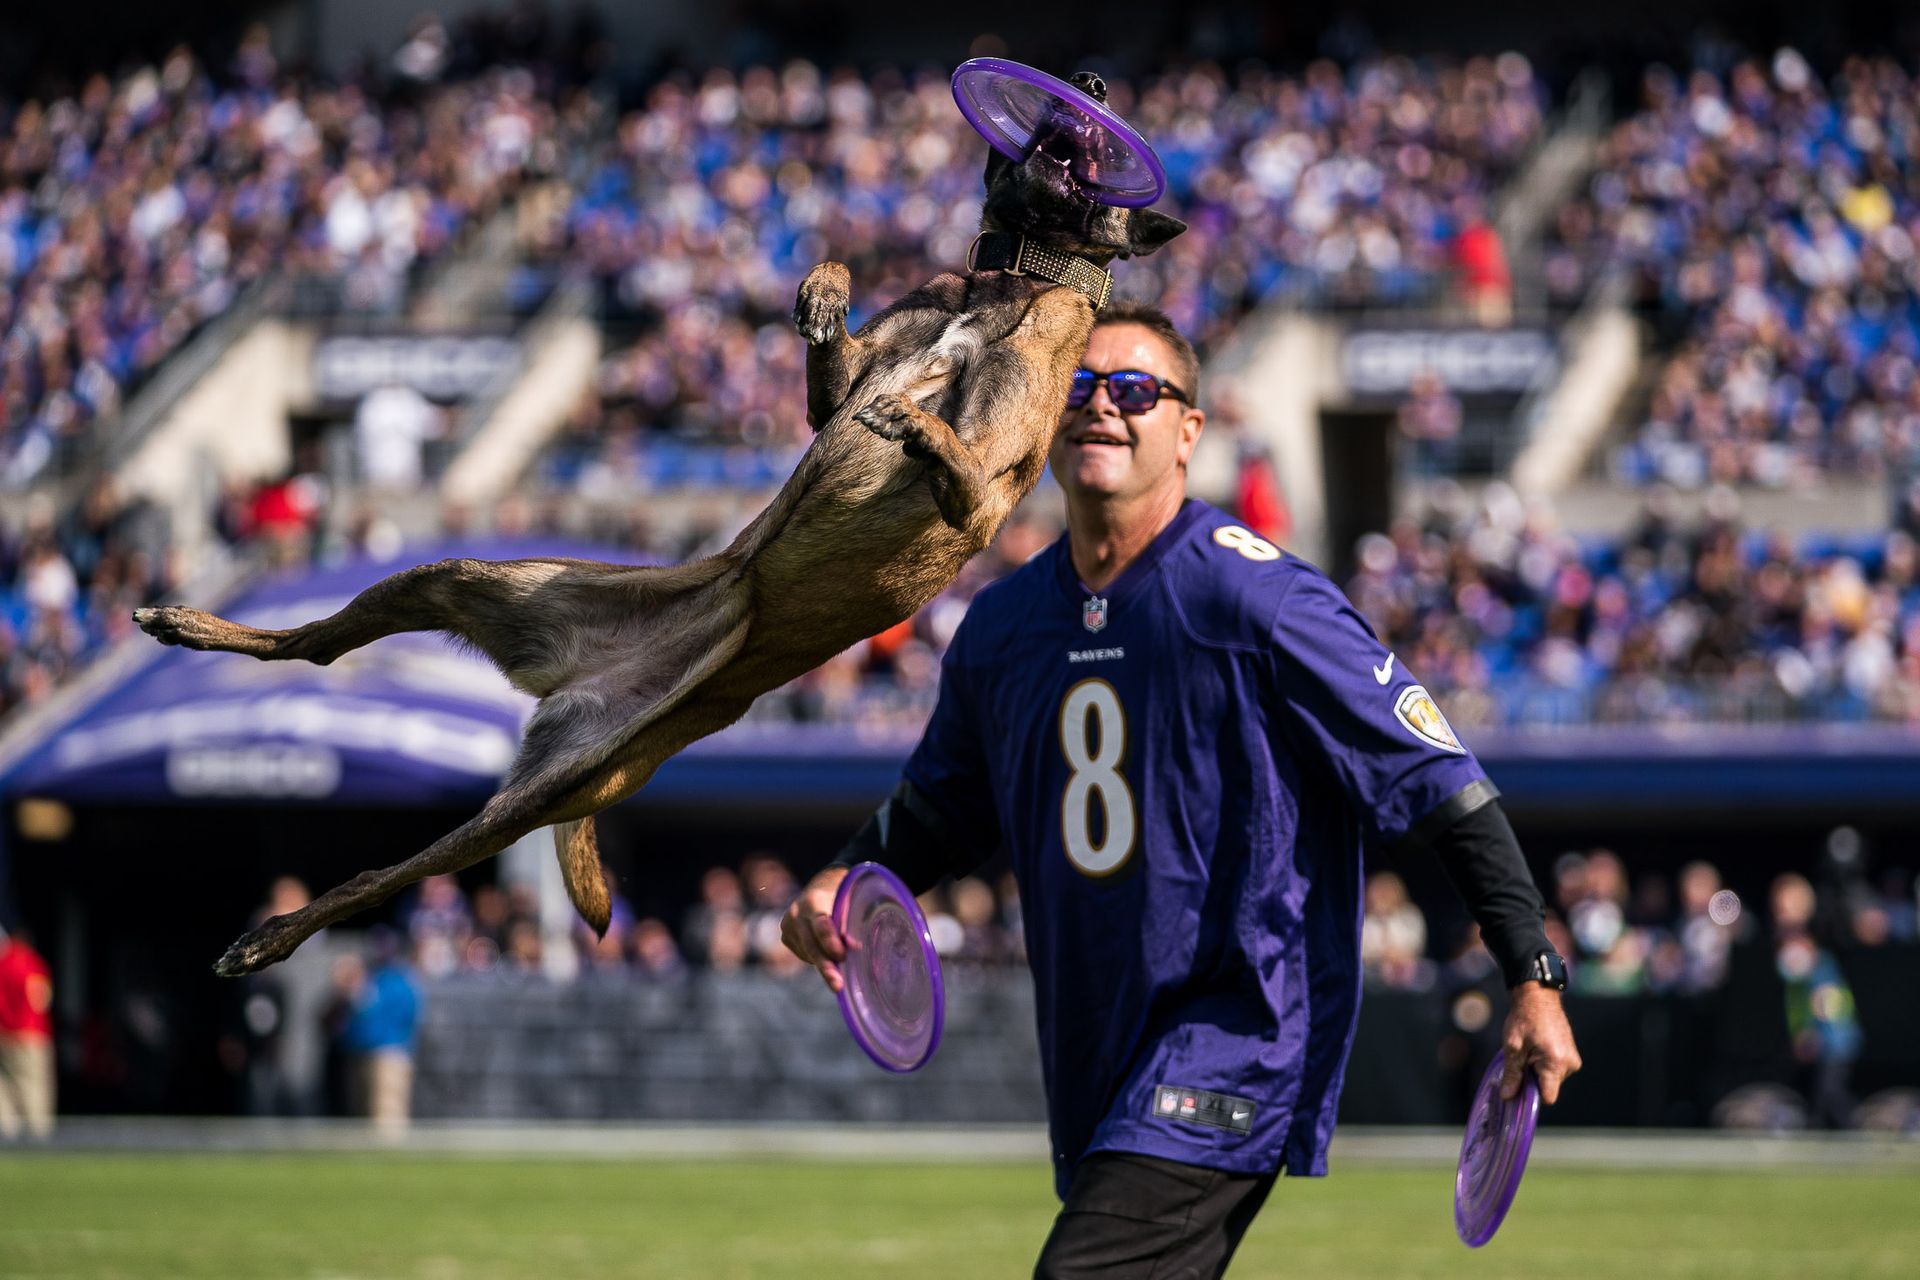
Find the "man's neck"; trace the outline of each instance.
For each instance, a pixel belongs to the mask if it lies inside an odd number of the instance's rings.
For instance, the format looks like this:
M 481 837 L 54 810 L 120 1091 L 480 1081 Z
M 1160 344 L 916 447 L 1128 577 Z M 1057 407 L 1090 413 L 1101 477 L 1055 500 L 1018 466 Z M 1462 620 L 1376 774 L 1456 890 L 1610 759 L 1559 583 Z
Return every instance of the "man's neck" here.
M 1185 496 L 1182 489 L 1177 488 L 1127 501 L 1095 499 L 1068 502 L 1069 553 L 1081 584 L 1097 592 L 1105 589 L 1127 569 L 1180 512 Z

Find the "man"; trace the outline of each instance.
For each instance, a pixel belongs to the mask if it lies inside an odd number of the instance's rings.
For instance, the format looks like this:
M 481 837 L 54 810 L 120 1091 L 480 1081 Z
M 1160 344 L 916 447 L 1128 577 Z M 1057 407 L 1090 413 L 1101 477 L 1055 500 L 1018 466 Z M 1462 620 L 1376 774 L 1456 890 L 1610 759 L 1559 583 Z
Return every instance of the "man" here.
M 23 1135 L 44 1141 L 52 1132 L 55 1106 L 55 1072 L 51 1020 L 52 988 L 49 968 L 22 931 L 10 934 L 0 927 L 0 1139 L 14 1139 Z
M 349 1083 L 353 1114 L 369 1117 L 375 1128 L 387 1133 L 402 1133 L 410 1124 L 413 1069 L 420 1011 L 420 990 L 404 962 L 398 934 L 378 926 L 369 933 L 366 961 L 351 956 L 335 970 L 338 995 L 348 1009 L 341 1035 L 342 1046 L 351 1057 L 353 1076 Z
M 845 947 L 827 912 L 848 865 L 868 857 L 891 867 L 917 892 L 1008 845 L 1020 885 L 1062 1210 L 1038 1262 L 1038 1276 L 1220 1275 L 1278 1174 L 1322 1175 L 1360 992 L 1361 847 L 1431 844 L 1454 877 L 1512 985 L 1509 1092 L 1531 1065 L 1548 1103 L 1580 1062 L 1557 995 L 1565 970 L 1542 934 L 1543 906 L 1489 782 L 1421 688 L 1323 576 L 1204 503 L 1184 499 L 1185 469 L 1205 420 L 1194 401 L 1198 366 L 1190 346 L 1157 310 L 1117 306 L 1101 314 L 1049 459 L 1067 498 L 1067 535 L 974 601 L 945 658 L 938 706 L 895 794 L 798 898 L 782 923 L 787 944 L 837 991 Z

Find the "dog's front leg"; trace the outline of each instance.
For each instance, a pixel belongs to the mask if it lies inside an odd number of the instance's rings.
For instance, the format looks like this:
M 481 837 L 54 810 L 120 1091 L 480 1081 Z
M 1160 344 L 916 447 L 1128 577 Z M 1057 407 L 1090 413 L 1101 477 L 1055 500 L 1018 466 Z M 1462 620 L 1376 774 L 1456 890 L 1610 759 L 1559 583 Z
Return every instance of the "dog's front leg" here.
M 878 397 L 855 414 L 855 420 L 884 439 L 899 441 L 909 457 L 929 463 L 932 492 L 943 520 L 954 529 L 963 529 L 984 498 L 989 479 L 974 453 L 958 437 L 951 425 L 900 395 L 888 394 Z
M 866 345 L 848 333 L 845 323 L 850 307 L 850 273 L 843 264 L 825 261 L 811 270 L 799 288 L 793 315 L 795 326 L 807 343 L 807 417 L 809 425 L 818 432 L 847 397 L 854 378 L 866 355 Z

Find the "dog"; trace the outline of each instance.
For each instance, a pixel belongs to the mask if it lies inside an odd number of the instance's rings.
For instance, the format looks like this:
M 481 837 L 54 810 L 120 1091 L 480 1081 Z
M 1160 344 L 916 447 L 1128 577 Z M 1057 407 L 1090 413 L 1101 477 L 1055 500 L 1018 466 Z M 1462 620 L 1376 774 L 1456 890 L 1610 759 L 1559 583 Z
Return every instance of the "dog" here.
M 397 573 L 369 587 L 333 616 L 287 630 L 259 630 L 178 605 L 138 609 L 134 622 L 164 644 L 323 664 L 387 634 L 440 630 L 486 655 L 518 688 L 539 698 L 507 776 L 477 815 L 408 860 L 362 874 L 239 938 L 214 965 L 218 974 L 238 977 L 283 959 L 310 935 L 430 875 L 457 871 L 498 853 L 533 830 L 552 825 L 569 896 L 585 922 L 604 935 L 612 908 L 592 815 L 643 787 L 662 763 L 689 744 L 738 720 L 756 698 L 916 613 L 986 545 L 1039 477 L 1109 280 L 1109 261 L 1152 252 L 1186 228 L 1176 217 L 1096 203 L 1073 181 L 1069 137 L 1055 129 L 1021 162 L 990 153 L 981 226 L 966 272 L 939 274 L 849 334 L 850 271 L 834 261 L 815 266 L 798 289 L 793 321 L 807 344 L 806 397 L 813 442 L 771 504 L 721 553 L 674 567 L 635 567 L 566 559 L 440 561 Z M 1104 101 L 1100 78 L 1082 72 L 1072 82 Z

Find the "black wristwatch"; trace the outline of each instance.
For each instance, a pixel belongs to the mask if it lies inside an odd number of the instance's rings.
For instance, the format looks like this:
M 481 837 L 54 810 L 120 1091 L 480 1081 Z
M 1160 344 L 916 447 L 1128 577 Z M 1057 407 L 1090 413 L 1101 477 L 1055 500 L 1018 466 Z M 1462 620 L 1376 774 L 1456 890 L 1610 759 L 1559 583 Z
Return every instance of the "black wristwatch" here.
M 1537 982 L 1557 991 L 1564 991 L 1568 983 L 1568 974 L 1564 959 L 1553 951 L 1542 951 L 1533 958 L 1525 981 Z

